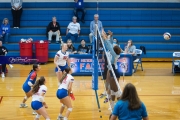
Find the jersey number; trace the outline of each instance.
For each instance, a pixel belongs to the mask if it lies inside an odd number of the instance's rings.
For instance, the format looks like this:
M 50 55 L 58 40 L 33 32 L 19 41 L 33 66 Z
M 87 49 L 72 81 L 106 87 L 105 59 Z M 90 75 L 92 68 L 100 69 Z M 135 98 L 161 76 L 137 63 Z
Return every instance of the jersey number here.
M 67 58 L 69 57 L 65 56 L 64 55 L 63 60 L 67 60 Z

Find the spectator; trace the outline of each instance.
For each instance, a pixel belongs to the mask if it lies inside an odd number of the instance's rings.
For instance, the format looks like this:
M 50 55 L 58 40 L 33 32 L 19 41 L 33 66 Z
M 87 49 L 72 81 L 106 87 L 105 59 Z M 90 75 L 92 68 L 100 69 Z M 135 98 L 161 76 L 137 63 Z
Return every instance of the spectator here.
M 117 45 L 118 46 L 120 47 L 120 45 L 117 39 L 115 37 L 113 40 L 113 46 Z
M 2 41 L 0 41 L 0 56 L 5 56 L 8 52 L 7 48 L 6 47 L 2 45 Z M 1 64 L 2 67 L 0 68 L 2 69 L 1 72 L 2 70 L 1 75 L 3 79 L 5 77 L 6 69 L 6 64 Z
M 22 13 L 23 10 L 22 5 L 23 0 L 11 0 L 12 11 L 11 9 L 13 17 L 13 27 L 15 28 L 19 28 L 20 26 L 20 20 Z
M 87 54 L 89 51 L 88 45 L 87 47 L 84 39 L 81 40 L 81 45 L 79 45 L 78 49 L 78 53 L 81 54 Z
M 94 15 L 94 19 L 90 24 L 90 30 L 89 39 L 91 44 L 92 42 L 92 41 L 95 29 L 95 24 L 97 24 L 101 35 L 103 29 L 102 22 L 97 19 L 99 19 L 99 15 L 97 14 Z
M 84 0 L 74 0 L 75 2 L 74 14 L 77 18 L 78 23 L 80 20 L 78 16 L 78 12 L 82 12 L 81 22 L 84 23 L 85 23 L 84 19 L 85 15 L 84 2 Z
M 146 108 L 143 102 L 142 103 L 138 96 L 136 89 L 134 85 L 130 83 L 127 83 L 125 87 L 119 101 L 116 104 L 114 109 L 110 120 L 116 120 L 117 116 L 119 120 L 139 120 L 143 119 L 144 120 L 148 120 L 148 116 L 147 113 Z
M 74 41 L 72 42 L 77 41 L 78 38 L 80 33 L 80 25 L 81 24 L 77 23 L 77 17 L 74 16 L 72 19 L 74 21 L 70 23 L 69 24 L 67 28 L 66 35 L 66 41 L 69 39 L 73 40 L 72 39 L 71 37 L 74 37 Z
M 52 20 L 52 22 L 50 22 L 47 28 L 48 36 L 49 44 L 51 44 L 53 34 L 54 35 L 56 36 L 56 43 L 59 44 L 60 38 L 60 26 L 58 22 L 57 21 L 56 17 L 53 17 Z
M 0 40 L 4 42 L 2 43 L 8 43 L 10 34 L 10 27 L 9 20 L 6 18 L 4 18 L 0 29 Z
M 68 46 L 67 52 L 69 52 L 69 54 L 73 54 L 77 53 L 77 52 L 72 43 L 72 40 L 68 39 L 67 42 L 67 48 Z
M 134 74 L 134 68 L 133 61 L 137 59 L 137 56 L 135 52 L 136 48 L 135 44 L 134 46 L 132 40 L 129 40 L 127 46 L 125 46 L 125 53 L 130 54 L 131 54 L 133 58 L 132 62 L 132 66 L 133 72 Z

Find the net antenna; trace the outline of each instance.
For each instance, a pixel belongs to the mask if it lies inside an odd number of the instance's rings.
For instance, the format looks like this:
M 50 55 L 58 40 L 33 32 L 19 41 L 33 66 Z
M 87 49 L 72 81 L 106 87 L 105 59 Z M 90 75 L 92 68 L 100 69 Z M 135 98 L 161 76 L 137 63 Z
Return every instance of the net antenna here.
M 120 94 L 122 94 L 122 91 L 118 81 L 115 74 L 111 64 L 110 58 L 109 60 L 107 53 L 104 43 L 104 41 L 102 39 L 99 29 L 97 24 L 94 26 L 96 26 L 97 32 L 103 47 L 103 49 L 105 53 L 108 63 L 109 68 L 110 66 L 110 70 L 111 70 L 115 81 L 119 91 L 120 91 Z M 94 35 L 95 39 L 99 39 L 95 36 Z

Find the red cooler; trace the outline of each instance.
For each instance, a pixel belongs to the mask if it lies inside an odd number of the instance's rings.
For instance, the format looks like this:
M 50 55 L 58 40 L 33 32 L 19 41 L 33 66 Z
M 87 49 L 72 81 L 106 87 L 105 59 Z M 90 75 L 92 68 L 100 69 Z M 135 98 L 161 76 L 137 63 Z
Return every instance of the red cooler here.
M 48 41 L 44 41 L 44 43 L 40 43 L 39 41 L 35 42 L 35 50 L 36 60 L 37 58 L 39 63 L 44 63 L 48 62 L 48 45 L 49 45 Z
M 32 58 L 33 52 L 33 43 L 19 43 L 20 51 L 20 57 L 23 57 Z

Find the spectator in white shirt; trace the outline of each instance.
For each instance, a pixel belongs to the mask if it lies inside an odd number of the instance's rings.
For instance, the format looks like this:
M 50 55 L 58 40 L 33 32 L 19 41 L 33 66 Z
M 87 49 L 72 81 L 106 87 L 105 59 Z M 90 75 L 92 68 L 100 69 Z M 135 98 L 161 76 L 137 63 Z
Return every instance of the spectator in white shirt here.
M 11 9 L 13 17 L 13 27 L 15 28 L 19 28 L 20 26 L 20 20 L 22 13 L 23 9 L 22 8 L 22 4 L 23 0 L 11 0 L 12 11 Z
M 73 22 L 69 23 L 68 28 L 67 26 L 66 37 L 66 42 L 69 38 L 70 39 L 74 42 L 77 41 L 78 38 L 80 33 L 80 25 L 81 24 L 77 23 L 77 17 L 74 16 L 72 19 L 73 19 Z

